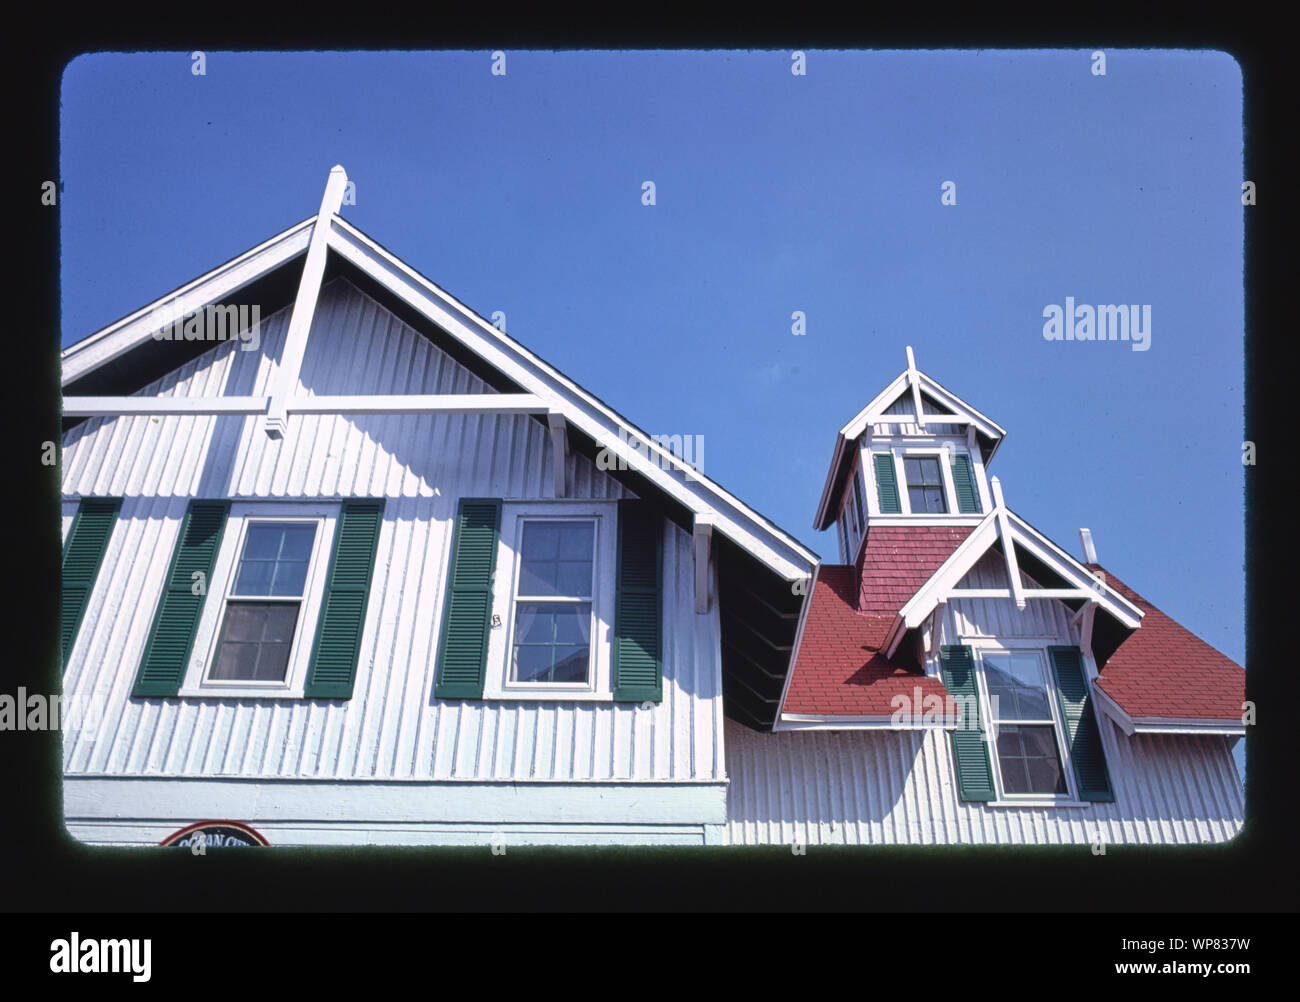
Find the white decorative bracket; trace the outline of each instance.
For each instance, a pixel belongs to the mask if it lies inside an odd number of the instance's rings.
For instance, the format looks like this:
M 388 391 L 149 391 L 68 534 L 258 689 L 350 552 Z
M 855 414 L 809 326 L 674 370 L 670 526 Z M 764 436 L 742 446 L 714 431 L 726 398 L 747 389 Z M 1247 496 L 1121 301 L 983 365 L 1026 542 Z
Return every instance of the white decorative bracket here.
M 566 473 L 568 450 L 568 441 L 566 420 L 561 412 L 551 410 L 546 414 L 552 442 L 554 497 L 561 498 L 566 496 Z
M 308 335 L 314 315 L 327 255 L 327 241 L 333 220 L 339 212 L 347 182 L 347 175 L 341 166 L 336 165 L 331 170 L 319 211 L 314 223 L 297 294 L 286 333 L 279 368 L 270 393 L 270 404 L 262 426 L 271 438 L 281 438 L 287 426 L 287 401 L 296 393 Z
M 999 537 L 1002 542 L 1011 592 L 1018 609 L 1026 609 L 1027 601 L 1022 584 L 1007 512 L 1000 482 L 997 477 L 991 477 L 990 484 L 993 495 Z
M 695 513 L 693 526 L 695 610 L 696 614 L 706 614 L 709 610 L 709 571 L 712 535 L 715 524 L 714 518 L 709 513 Z
M 925 623 L 922 632 L 922 645 L 925 656 L 932 656 L 936 651 L 941 633 L 942 622 L 946 605 L 945 601 L 939 601 Z
M 1098 602 L 1090 599 L 1079 609 L 1074 618 L 1074 622 L 1078 626 L 1080 641 L 1080 649 L 1083 655 L 1088 658 L 1092 658 L 1092 646 L 1093 626 Z

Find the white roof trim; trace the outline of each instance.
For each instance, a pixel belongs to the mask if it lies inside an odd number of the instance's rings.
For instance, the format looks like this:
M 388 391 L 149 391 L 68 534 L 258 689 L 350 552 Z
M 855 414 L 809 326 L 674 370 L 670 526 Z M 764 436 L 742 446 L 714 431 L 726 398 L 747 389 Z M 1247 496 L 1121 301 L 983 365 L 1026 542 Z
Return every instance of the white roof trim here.
M 829 512 L 833 501 L 832 494 L 837 473 L 844 461 L 844 454 L 849 442 L 855 441 L 877 420 L 898 423 L 900 419 L 898 415 L 887 415 L 883 413 L 913 386 L 950 410 L 953 417 L 959 417 L 970 422 L 972 426 L 995 442 L 986 462 L 991 460 L 1006 432 L 1003 428 L 947 389 L 927 374 L 915 368 L 909 347 L 909 368 L 901 373 L 864 408 L 839 431 L 831 464 L 813 523 L 814 529 L 826 525 L 830 522 Z M 926 422 L 942 425 L 943 415 L 923 415 L 922 428 Z M 908 377 L 913 371 L 917 377 L 914 385 Z
M 909 714 L 903 717 L 903 722 L 895 723 L 893 715 L 887 714 L 852 715 L 818 715 L 781 713 L 773 727 L 773 731 L 824 730 L 846 731 L 855 730 L 919 731 L 936 730 L 953 730 L 960 726 L 960 718 L 952 716 L 937 716 L 932 722 L 924 719 L 917 721 Z
M 1130 629 L 1138 628 L 1144 613 L 1107 584 L 1094 577 L 1092 572 L 1010 510 L 996 506 L 902 608 L 894 620 L 884 646 L 887 656 L 891 658 L 906 631 L 918 627 L 969 571 L 1000 536 L 998 522 L 1002 518 L 1012 542 L 1019 544 L 1066 579 L 1095 592 L 1097 605 Z
M 1245 725 L 1238 719 L 1151 717 L 1133 717 L 1094 681 L 1092 687 L 1098 706 L 1129 736 L 1135 734 L 1208 735 L 1245 736 Z
M 328 237 L 330 248 L 523 388 L 551 403 L 577 429 L 626 459 L 626 464 L 694 513 L 715 516 L 717 528 L 790 582 L 809 576 L 820 557 L 771 522 L 655 442 L 648 435 L 395 256 L 342 218 L 333 218 Z M 644 451 L 620 448 L 619 430 L 648 444 Z
M 149 340 L 154 332 L 182 317 L 221 299 L 267 274 L 307 250 L 316 216 L 312 216 L 116 322 L 62 350 L 62 385 L 66 386 L 96 368 Z
M 579 430 L 626 461 L 627 465 L 696 515 L 713 517 L 718 529 L 789 582 L 809 577 L 820 560 L 817 554 L 679 458 L 557 370 L 536 356 L 337 215 L 324 219 L 317 214 L 62 352 L 63 386 L 147 340 L 167 321 L 200 309 L 307 251 L 318 218 L 329 225 L 321 230 L 329 249 L 441 328 L 529 393 L 537 396 Z M 644 444 L 644 449 L 630 448 L 627 441 Z
M 948 407 L 954 416 L 969 419 L 979 431 L 991 438 L 1000 439 L 1006 435 L 1006 431 L 989 418 L 955 395 L 918 368 L 915 372 L 920 392 L 930 396 L 940 404 Z M 876 418 L 895 421 L 899 418 L 884 413 L 910 386 L 909 373 L 905 370 L 880 394 L 875 398 L 840 431 L 848 441 L 859 437 Z M 941 424 L 943 415 L 924 415 L 924 421 Z

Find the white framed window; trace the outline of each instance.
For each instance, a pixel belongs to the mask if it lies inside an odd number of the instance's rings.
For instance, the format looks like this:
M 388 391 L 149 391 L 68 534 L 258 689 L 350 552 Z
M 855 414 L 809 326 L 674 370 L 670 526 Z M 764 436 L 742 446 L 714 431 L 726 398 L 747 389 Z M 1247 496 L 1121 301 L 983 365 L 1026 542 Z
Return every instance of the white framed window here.
M 976 520 L 981 516 L 960 514 L 951 467 L 951 456 L 956 455 L 969 455 L 968 449 L 941 438 L 931 437 L 892 445 L 888 450 L 894 461 L 895 477 L 903 515 L 929 516 L 941 520 Z M 978 494 L 983 498 L 983 489 L 978 483 L 980 474 L 972 458 L 972 468 Z
M 976 661 L 981 700 L 995 785 L 1000 801 L 1073 802 L 1076 794 L 1063 725 L 1045 648 L 1009 646 L 963 640 L 971 645 Z
M 950 510 L 944 472 L 944 453 L 931 454 L 920 453 L 902 456 L 904 478 L 902 482 L 903 491 L 910 513 L 949 514 Z
M 339 505 L 306 505 L 277 502 L 233 503 L 224 531 L 180 695 L 302 698 L 321 605 Z
M 617 503 L 608 502 L 505 502 L 503 506 L 484 698 L 612 700 L 611 666 L 617 536 Z

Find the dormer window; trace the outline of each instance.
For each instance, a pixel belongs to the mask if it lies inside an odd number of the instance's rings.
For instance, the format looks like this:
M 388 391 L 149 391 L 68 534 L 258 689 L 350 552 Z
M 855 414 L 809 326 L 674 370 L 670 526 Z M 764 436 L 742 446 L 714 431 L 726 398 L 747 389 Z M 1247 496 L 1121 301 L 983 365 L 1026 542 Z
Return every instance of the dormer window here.
M 905 456 L 903 460 L 905 479 L 911 513 L 934 513 L 945 514 L 949 511 L 939 455 L 931 456 Z

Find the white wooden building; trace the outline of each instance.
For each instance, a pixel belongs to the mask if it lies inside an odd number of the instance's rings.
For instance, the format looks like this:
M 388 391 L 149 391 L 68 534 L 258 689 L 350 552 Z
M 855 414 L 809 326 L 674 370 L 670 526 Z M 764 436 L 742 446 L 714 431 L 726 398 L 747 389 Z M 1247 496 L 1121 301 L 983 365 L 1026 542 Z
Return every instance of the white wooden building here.
M 70 833 L 88 843 L 153 844 L 201 819 L 232 819 L 281 844 L 1090 842 L 1186 842 L 1230 839 L 1242 822 L 1242 792 L 1229 747 L 1242 733 L 1243 672 L 1099 568 L 1076 560 L 1011 512 L 986 470 L 1004 430 L 910 364 L 840 435 L 815 528 L 837 527 L 841 563 L 823 566 L 817 555 L 339 217 L 345 174 L 334 168 L 319 213 L 63 352 L 64 696 L 95 710 L 93 724 L 64 730 L 65 816 Z M 214 340 L 214 319 L 233 322 Z

